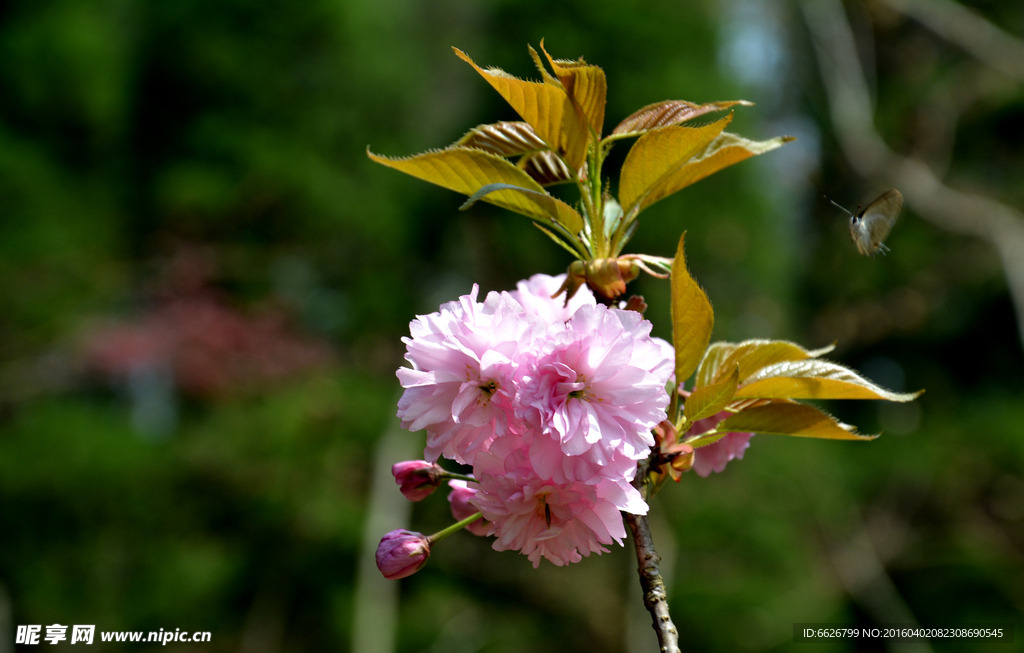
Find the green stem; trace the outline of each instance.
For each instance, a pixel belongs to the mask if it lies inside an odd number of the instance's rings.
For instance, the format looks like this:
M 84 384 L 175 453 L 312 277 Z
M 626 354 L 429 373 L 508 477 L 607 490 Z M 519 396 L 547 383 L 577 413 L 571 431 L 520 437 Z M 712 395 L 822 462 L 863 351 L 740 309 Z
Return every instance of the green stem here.
M 600 143 L 592 141 L 588 153 L 588 177 L 587 182 L 589 186 L 585 195 L 591 228 L 592 248 L 595 258 L 606 258 L 609 254 L 608 242 L 604 223 L 605 219 L 601 191 L 601 168 L 603 164 Z
M 431 544 L 459 531 L 470 524 L 482 518 L 482 514 L 478 512 L 473 515 L 453 524 L 438 532 L 428 537 Z

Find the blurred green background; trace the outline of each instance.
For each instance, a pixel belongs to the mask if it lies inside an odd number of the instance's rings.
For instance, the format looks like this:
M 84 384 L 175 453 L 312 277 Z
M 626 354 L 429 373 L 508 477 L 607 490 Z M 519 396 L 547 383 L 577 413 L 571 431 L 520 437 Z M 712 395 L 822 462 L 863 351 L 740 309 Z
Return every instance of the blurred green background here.
M 1024 5 L 1014 0 L 974 2 L 976 14 L 1007 37 L 978 36 L 948 2 L 723 0 L 683 3 L 308 0 L 304 2 L 60 0 L 0 3 L 0 653 L 12 650 L 16 624 L 95 624 L 98 630 L 210 630 L 213 642 L 166 650 L 241 651 L 651 651 L 656 645 L 638 590 L 631 549 L 619 549 L 568 568 L 532 568 L 526 558 L 469 535 L 447 539 L 421 573 L 395 584 L 380 580 L 371 562 L 377 539 L 391 527 L 438 531 L 449 519 L 443 496 L 412 507 L 402 502 L 388 470 L 397 459 L 417 457 L 424 437 L 396 428 L 397 368 L 409 319 L 471 288 L 503 289 L 536 272 L 558 274 L 570 260 L 523 219 L 482 204 L 459 214 L 460 197 L 368 162 L 364 150 L 398 156 L 452 143 L 472 125 L 515 117 L 497 94 L 449 49 L 456 45 L 479 62 L 535 79 L 525 45 L 544 41 L 554 57 L 586 59 L 605 68 L 609 82 L 606 130 L 643 104 L 665 99 L 755 101 L 737 112 L 732 130 L 754 139 L 793 133 L 798 141 L 697 184 L 646 212 L 629 251 L 668 256 L 685 228 L 690 272 L 707 288 L 716 310 L 715 339 L 785 338 L 814 348 L 837 342 L 834 358 L 897 390 L 928 389 L 914 404 L 841 403 L 828 406 L 839 418 L 884 436 L 870 444 L 755 437 L 744 459 L 712 478 L 688 477 L 656 497 L 653 519 L 675 618 L 687 650 L 1017 650 L 1024 637 L 1024 361 L 1012 242 L 984 229 L 991 211 L 968 212 L 952 224 L 913 188 L 885 258 L 861 258 L 848 239 L 845 216 L 821 198 L 823 193 L 852 208 L 900 180 L 900 165 L 856 166 L 822 71 L 843 63 L 863 66 L 878 132 L 893 151 L 926 163 L 944 185 L 996 202 L 1010 214 L 1009 231 L 1024 229 L 1024 76 L 1011 63 L 1024 35 Z M 1013 621 L 1016 644 L 793 644 L 793 623 L 872 625 L 897 622 L 937 626 Z M 643 278 L 634 289 L 646 296 L 657 334 L 667 337 L 667 283 Z M 857 55 L 815 48 L 843 43 L 814 32 L 815 17 L 851 35 Z M 1003 70 L 978 53 L 986 47 L 1008 56 Z

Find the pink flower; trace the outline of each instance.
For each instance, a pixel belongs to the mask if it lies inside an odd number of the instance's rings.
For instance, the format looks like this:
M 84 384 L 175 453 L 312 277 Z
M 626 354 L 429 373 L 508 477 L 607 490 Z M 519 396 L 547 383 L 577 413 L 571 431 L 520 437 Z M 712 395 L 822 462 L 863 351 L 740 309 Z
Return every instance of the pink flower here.
M 378 568 L 386 578 L 394 580 L 406 577 L 418 571 L 426 562 L 430 554 L 430 539 L 422 534 L 402 529 L 389 532 L 382 539 L 378 546 L 376 553 L 376 563 Z
M 409 501 L 417 502 L 422 500 L 434 492 L 438 486 L 444 470 L 436 464 L 421 460 L 415 461 L 405 461 L 397 463 L 392 466 L 392 473 L 400 487 L 402 493 Z
M 722 473 L 728 462 L 734 458 L 741 459 L 754 434 L 747 432 L 729 432 L 719 440 L 711 444 L 694 450 L 694 461 L 692 469 L 701 477 L 707 477 L 713 472 Z
M 526 280 L 518 282 L 516 289 L 508 294 L 521 305 L 526 313 L 538 317 L 545 323 L 565 322 L 574 314 L 579 307 L 586 305 L 594 305 L 596 301 L 591 290 L 583 285 L 566 304 L 563 296 L 551 298 L 559 290 L 566 279 L 566 274 L 555 276 L 536 274 Z
M 692 469 L 701 477 L 707 477 L 713 472 L 722 473 L 728 462 L 734 459 L 741 459 L 754 434 L 747 432 L 729 432 L 712 444 L 694 449 L 694 460 Z M 709 431 L 731 414 L 725 410 L 713 416 L 694 422 L 687 433 L 695 435 Z
M 480 511 L 470 502 L 476 494 L 476 489 L 468 487 L 467 482 L 462 480 L 451 480 L 447 483 L 452 490 L 448 497 L 452 514 L 456 521 L 462 521 Z M 478 520 L 466 526 L 466 529 L 476 535 L 487 536 L 490 526 L 485 520 Z
M 479 488 L 471 501 L 490 523 L 488 533 L 496 536 L 494 550 L 519 550 L 537 567 L 542 557 L 559 566 L 576 562 L 589 554 L 606 552 L 604 545 L 621 542 L 625 535 L 620 511 L 646 515 L 647 507 L 639 492 L 621 477 L 600 475 L 599 468 L 587 481 L 537 475 L 530 462 L 530 457 L 524 448 L 518 448 L 513 438 L 497 440 L 491 450 L 478 456 L 475 471 L 479 480 Z
M 475 301 L 479 289 L 475 286 L 470 294 L 442 306 L 439 312 L 417 318 L 410 324 L 411 338 L 402 338 L 407 346 L 406 358 L 413 368 L 399 368 L 397 375 L 405 391 L 398 403 L 398 414 L 403 427 L 414 431 L 426 428 L 428 434 L 425 457 L 432 461 L 441 455 L 470 465 L 476 452 L 486 449 L 491 440 L 506 433 L 513 415 L 518 382 L 521 367 L 532 360 L 534 322 L 524 317 L 522 307 L 508 296 L 491 293 L 484 304 Z
M 672 372 L 673 356 L 671 345 L 650 336 L 651 324 L 635 312 L 610 309 L 602 305 L 583 305 L 563 324 L 551 324 L 544 338 L 545 350 L 524 378 L 520 398 L 521 413 L 533 428 L 559 442 L 564 453 L 571 456 L 586 454 L 599 463 L 605 463 L 620 454 L 635 461 L 645 457 L 654 443 L 651 429 L 666 418 L 665 410 L 670 400 L 664 387 Z
M 626 535 L 620 513 L 646 514 L 648 507 L 632 484 L 638 461 L 648 455 L 655 440 L 650 430 L 665 419 L 669 399 L 665 386 L 672 373 L 674 358 L 671 345 L 650 335 L 651 325 L 638 313 L 599 306 L 589 291 L 579 293 L 569 304 L 550 298 L 563 280 L 538 274 L 511 293 L 490 293 L 482 303 L 477 301 L 478 288 L 431 314 L 417 317 L 410 325 L 406 358 L 412 366 L 396 373 L 405 389 L 397 410 L 404 428 L 427 431 L 426 460 L 444 456 L 474 467 L 475 483 L 451 482 L 450 504 L 458 522 L 480 513 L 484 518 L 467 526 L 475 534 L 495 535 L 494 549 L 522 551 L 536 567 L 542 558 L 563 566 L 620 541 Z M 420 496 L 425 484 L 414 480 L 429 464 L 422 461 L 407 470 L 408 486 L 395 474 L 404 491 Z

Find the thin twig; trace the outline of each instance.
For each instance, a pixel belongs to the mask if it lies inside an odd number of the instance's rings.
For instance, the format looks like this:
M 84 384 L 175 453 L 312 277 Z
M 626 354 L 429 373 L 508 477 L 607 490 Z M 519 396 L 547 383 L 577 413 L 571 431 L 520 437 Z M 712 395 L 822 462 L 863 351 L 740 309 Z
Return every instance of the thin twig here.
M 652 618 L 652 626 L 657 634 L 660 650 L 664 653 L 680 653 L 678 632 L 670 616 L 666 590 L 659 566 L 661 559 L 655 548 L 649 522 L 647 516 L 624 513 L 625 521 L 631 532 L 636 551 L 638 566 L 638 572 L 644 604 Z M 648 464 L 646 460 L 638 465 L 636 477 L 633 482 L 634 487 L 643 492 L 643 484 L 647 476 Z

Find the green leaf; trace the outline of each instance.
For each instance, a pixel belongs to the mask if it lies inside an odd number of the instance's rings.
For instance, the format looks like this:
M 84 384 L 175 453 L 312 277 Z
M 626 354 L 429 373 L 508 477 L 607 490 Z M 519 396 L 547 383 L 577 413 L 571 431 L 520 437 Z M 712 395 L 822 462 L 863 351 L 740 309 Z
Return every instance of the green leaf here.
M 582 217 L 573 209 L 560 200 L 544 192 L 504 183 L 492 183 L 479 188 L 459 209 L 466 210 L 478 201 L 482 200 L 486 201 L 486 196 L 502 191 L 510 191 L 521 194 L 536 205 L 542 212 L 564 228 L 571 235 L 575 236 L 582 228 Z
M 708 432 L 685 438 L 683 442 L 695 449 L 707 446 L 720 440 L 728 433 L 715 430 L 708 431 Z
M 914 399 L 922 393 L 896 393 L 878 386 L 847 367 L 831 362 L 818 359 L 801 360 L 781 362 L 764 366 L 743 381 L 743 385 L 736 392 L 736 398 L 842 399 L 881 399 L 897 402 L 906 402 Z
M 730 370 L 735 365 L 739 365 L 739 378 L 741 383 L 757 370 L 777 362 L 803 360 L 809 358 L 815 358 L 832 350 L 832 346 L 816 350 L 808 350 L 798 344 L 787 341 L 779 340 L 752 339 L 738 343 L 716 342 L 709 347 L 700 365 L 696 380 L 696 386 L 711 384 L 718 376 L 721 370 Z
M 684 403 L 684 416 L 688 424 L 716 414 L 722 410 L 733 400 L 739 380 L 739 366 L 733 366 L 731 374 L 725 375 L 723 379 L 717 382 L 702 386 L 695 387 Z
M 723 132 L 689 161 L 675 171 L 665 186 L 671 189 L 666 195 L 677 191 L 723 169 L 753 156 L 769 152 L 794 139 L 793 137 L 778 137 L 763 141 L 752 141 L 734 134 Z
M 474 68 L 512 107 L 525 121 L 531 125 L 538 136 L 574 170 L 579 170 L 585 159 L 589 134 L 588 124 L 578 111 L 568 93 L 562 86 L 549 83 L 521 80 L 497 68 L 480 68 L 468 55 L 454 47 L 455 54 Z
M 638 110 L 619 123 L 613 130 L 607 140 L 634 137 L 657 128 L 674 125 L 678 125 L 703 115 L 724 110 L 736 105 L 749 106 L 753 104 L 744 100 L 716 102 L 701 104 L 680 100 L 668 100 L 647 105 Z
M 584 118 L 595 135 L 599 138 L 602 131 L 606 105 L 607 83 L 604 71 L 599 66 L 588 64 L 581 59 L 577 61 L 553 59 L 546 51 L 542 40 L 540 46 L 555 74 L 569 95 L 575 107 Z
M 731 114 L 723 119 L 701 127 L 672 126 L 664 127 L 645 133 L 631 147 L 621 168 L 619 188 L 619 200 L 627 216 L 639 211 L 682 188 L 675 183 L 675 174 L 688 161 L 704 150 L 718 136 L 731 120 Z
M 376 155 L 368 150 L 368 156 L 374 161 L 418 178 L 466 195 L 472 196 L 485 186 L 496 184 L 505 185 L 502 189 L 490 193 L 482 200 L 530 217 L 543 223 L 559 225 L 571 234 L 578 234 L 584 223 L 581 215 L 569 206 L 550 195 L 525 172 L 501 157 L 478 149 L 454 146 L 443 150 L 435 150 L 404 158 L 393 158 Z
M 694 382 L 695 387 L 705 386 L 713 383 L 716 379 L 720 370 L 724 369 L 721 364 L 741 345 L 734 343 L 720 341 L 711 344 L 706 348 L 699 366 Z
M 686 267 L 684 248 L 685 231 L 680 238 L 671 273 L 671 309 L 673 341 L 675 352 L 675 371 L 677 384 L 681 384 L 693 374 L 708 344 L 713 325 L 713 310 L 705 292 L 690 275 Z
M 742 432 L 750 432 L 827 439 L 850 440 L 872 440 L 878 435 L 863 435 L 856 432 L 853 426 L 841 423 L 836 418 L 813 406 L 791 402 L 773 402 L 743 410 L 720 423 L 718 427 L 719 431 Z

